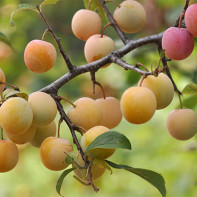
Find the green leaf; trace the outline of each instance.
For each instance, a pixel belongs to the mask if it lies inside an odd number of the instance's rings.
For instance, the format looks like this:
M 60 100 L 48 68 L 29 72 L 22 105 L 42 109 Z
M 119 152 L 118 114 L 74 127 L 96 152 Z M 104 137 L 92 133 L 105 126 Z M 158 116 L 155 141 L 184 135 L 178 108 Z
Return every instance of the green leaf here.
M 129 166 L 125 165 L 119 165 L 107 160 L 105 161 L 112 167 L 118 169 L 123 169 L 133 173 L 139 176 L 147 181 L 155 187 L 156 187 L 163 197 L 166 197 L 166 193 L 165 182 L 164 178 L 159 174 L 153 171 L 144 169 L 137 168 L 133 168 Z
M 189 84 L 187 84 L 184 88 L 182 92 L 183 94 L 190 95 L 197 95 L 197 84 L 193 83 Z
M 110 132 L 106 132 L 100 135 L 91 143 L 89 145 L 86 150 L 86 153 L 91 150 L 97 148 L 106 148 L 110 149 L 117 148 L 130 149 L 131 151 L 131 144 L 127 137 L 124 135 L 115 131 L 108 131 Z
M 55 4 L 59 1 L 61 0 L 44 0 L 43 4 L 42 2 L 40 6 L 41 7 L 45 5 L 51 4 Z
M 92 0 L 91 3 L 90 10 L 97 11 L 99 14 L 103 23 L 107 23 L 107 16 L 102 6 L 99 1 L 100 0 Z M 89 4 L 89 0 L 83 0 L 85 8 L 88 9 Z
M 67 155 L 65 160 L 67 164 L 71 164 L 77 160 L 78 156 L 78 154 L 81 154 L 77 151 L 73 151 L 65 154 Z
M 6 35 L 1 32 L 0 33 L 0 41 L 1 41 L 9 45 L 9 46 L 13 48 L 10 41 L 7 37 Z
M 11 89 L 7 89 L 3 92 L 3 96 L 4 100 L 6 100 L 10 97 L 17 96 L 22 98 L 26 100 L 28 100 L 28 94 L 21 92 Z
M 10 22 L 9 21 L 10 25 L 10 26 L 14 26 L 15 24 L 13 20 L 13 16 L 18 12 L 23 10 L 27 10 L 27 9 L 36 11 L 37 13 L 38 11 L 36 9 L 35 5 L 29 4 L 23 3 L 25 4 L 19 4 L 19 9 L 16 10 L 11 13 Z
M 76 168 L 71 168 L 66 170 L 61 174 L 61 175 L 58 180 L 56 186 L 56 190 L 59 195 L 63 197 L 60 192 L 61 188 L 63 182 L 65 177 Z

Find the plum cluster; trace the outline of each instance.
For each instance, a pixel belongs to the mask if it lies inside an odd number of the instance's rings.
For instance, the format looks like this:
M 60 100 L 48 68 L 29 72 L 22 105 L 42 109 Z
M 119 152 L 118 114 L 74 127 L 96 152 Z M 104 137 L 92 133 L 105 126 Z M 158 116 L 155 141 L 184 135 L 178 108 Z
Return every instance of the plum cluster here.
M 43 140 L 49 136 L 56 136 L 56 126 L 54 120 L 56 116 L 57 112 L 57 108 L 56 104 L 54 100 L 50 95 L 43 92 L 35 92 L 29 95 L 28 100 L 20 97 L 10 97 L 6 100 L 2 102 L 0 109 L 0 124 L 6 135 L 9 140 L 0 140 L 0 149 L 2 154 L 0 154 L 0 172 L 5 172 L 9 171 L 15 167 L 18 161 L 18 149 L 16 144 L 22 144 L 29 143 L 36 147 L 40 147 Z

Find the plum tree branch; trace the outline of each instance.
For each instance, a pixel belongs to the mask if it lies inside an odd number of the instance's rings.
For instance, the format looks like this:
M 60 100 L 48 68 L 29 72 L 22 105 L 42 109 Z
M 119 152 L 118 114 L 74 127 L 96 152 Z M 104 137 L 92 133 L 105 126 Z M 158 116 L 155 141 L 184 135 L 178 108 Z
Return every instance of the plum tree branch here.
M 66 54 L 61 43 L 60 39 L 58 38 L 53 30 L 46 19 L 44 15 L 41 11 L 39 6 L 37 4 L 36 7 L 41 17 L 46 25 L 48 29 L 48 30 L 51 34 L 55 40 L 58 46 L 60 52 L 64 59 L 64 60 L 66 63 L 69 70 L 70 71 L 74 70 L 75 67 L 71 62 L 69 58 Z
M 113 18 L 113 17 L 107 8 L 105 4 L 106 2 L 102 0 L 99 0 L 99 1 L 101 4 L 103 8 L 107 15 L 107 16 L 109 19 L 112 25 L 117 33 L 119 37 L 125 45 L 126 44 L 129 42 L 129 41 L 125 34 L 122 32 L 118 26 Z

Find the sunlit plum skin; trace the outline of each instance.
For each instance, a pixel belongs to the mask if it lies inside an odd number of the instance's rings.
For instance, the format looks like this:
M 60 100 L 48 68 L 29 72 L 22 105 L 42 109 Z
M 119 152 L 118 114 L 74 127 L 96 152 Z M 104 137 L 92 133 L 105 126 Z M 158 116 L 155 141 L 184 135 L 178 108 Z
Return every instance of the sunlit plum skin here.
M 91 36 L 95 34 L 99 34 L 99 33 L 101 30 L 102 25 L 100 16 L 95 12 L 90 10 L 85 9 L 81 9 L 76 12 L 72 19 L 72 23 L 71 24 L 72 30 L 75 36 L 80 39 L 84 41 L 85 41 Z
M 122 119 L 122 115 L 120 107 L 120 103 L 119 100 L 113 97 L 107 97 L 104 99 L 105 98 L 100 98 L 95 100 L 96 102 L 99 106 L 102 111 L 102 122 L 101 120 L 100 125 L 105 126 L 110 129 L 115 127 L 120 123 Z
M 185 24 L 187 29 L 192 35 L 197 37 L 197 4 L 193 4 L 191 5 L 187 8 L 187 9 L 185 13 Z
M 105 170 L 105 168 L 101 166 L 95 164 L 94 160 L 92 164 L 91 169 L 92 180 L 98 179 L 100 177 L 104 174 Z M 84 181 L 88 181 L 89 180 L 88 178 L 88 174 L 87 169 L 84 169 L 80 170 L 76 167 L 75 163 L 73 163 L 72 166 L 76 168 L 78 169 L 75 169 L 74 171 L 75 175 L 80 179 Z M 85 165 L 85 163 L 81 156 L 81 154 L 79 153 L 76 161 L 75 161 L 80 167 L 84 167 Z
M 197 130 L 197 116 L 193 110 L 189 109 L 176 109 L 172 111 L 171 111 L 168 116 L 167 119 L 167 127 L 169 134 L 173 137 L 178 140 L 187 140 L 191 138 L 196 134 Z
M 17 146 L 12 141 L 6 140 L 0 140 L 0 172 L 7 172 L 13 169 L 16 165 L 18 161 L 19 157 L 19 152 Z
M 159 109 L 163 109 L 169 105 L 173 99 L 174 95 L 174 88 L 172 83 L 170 79 L 166 74 L 162 73 L 161 73 L 157 76 L 150 75 L 144 79 L 143 79 L 142 84 L 140 79 L 140 82 L 142 87 L 145 87 L 150 89 L 154 94 L 157 100 L 157 110 Z
M 124 92 L 121 98 L 120 104 L 122 113 L 125 119 L 129 122 L 135 124 L 141 124 L 146 122 L 150 120 L 154 114 L 157 106 L 157 103 L 156 98 L 153 92 L 149 89 L 145 87 L 130 87 Z
M 114 42 L 110 37 L 103 35 L 102 38 L 100 34 L 96 34 L 88 38 L 88 39 L 85 44 L 84 51 L 85 57 L 88 63 L 90 63 L 100 59 L 105 56 L 116 50 L 116 47 Z M 110 64 L 108 64 L 104 66 L 108 66 Z
M 192 35 L 187 29 L 183 28 L 174 27 L 170 27 L 165 31 L 163 36 L 162 39 L 162 47 L 164 51 L 165 49 L 165 54 L 170 58 L 174 60 L 182 60 L 188 57 L 192 52 L 194 48 L 194 39 Z
M 2 69 L 0 69 L 0 82 L 6 83 L 4 82 L 6 82 L 6 78 L 4 73 Z M 5 87 L 5 84 L 0 84 L 0 93 L 2 93 Z
M 74 104 L 76 107 L 71 106 L 67 114 L 68 118 L 70 119 L 72 123 L 78 126 L 83 128 L 83 129 L 87 130 L 97 125 L 99 125 L 102 119 L 102 112 L 98 105 L 97 104 L 93 99 L 87 97 L 83 97 L 74 102 Z
M 50 43 L 45 41 L 39 40 L 32 40 L 32 41 L 28 43 L 25 49 L 24 54 L 24 59 L 25 63 L 29 70 L 36 73 L 42 73 L 46 72 L 51 69 L 54 65 L 56 61 L 56 57 L 57 55 L 55 47 Z
M 106 132 L 110 132 L 110 129 L 104 126 L 96 126 L 90 129 L 82 136 L 81 141 L 81 146 L 83 151 L 85 152 L 90 143 L 97 137 L 102 134 Z M 109 158 L 115 151 L 115 149 L 114 149 L 96 148 L 92 150 L 90 150 L 87 154 L 87 156 L 91 158 L 102 159 L 104 160 L 105 159 Z
M 51 124 L 50 122 L 50 124 L 46 126 L 36 127 L 36 131 L 34 136 L 32 140 L 30 142 L 31 145 L 35 147 L 38 147 L 39 148 L 44 140 L 48 137 L 52 136 L 55 137 L 56 133 L 56 125 L 54 121 L 53 120 Z
M 32 125 L 28 130 L 23 133 L 19 135 L 10 135 L 6 133 L 7 137 L 13 142 L 16 144 L 23 144 L 27 143 L 32 140 L 32 139 L 34 136 L 36 132 L 36 127 Z
M 46 168 L 47 168 L 54 171 L 59 171 L 65 169 L 68 165 L 65 160 L 66 158 L 66 154 L 70 153 L 69 152 L 73 151 L 73 147 L 70 141 L 66 140 L 68 139 L 53 137 L 47 137 L 42 143 L 40 147 L 40 154 L 42 162 Z
M 14 98 L 10 98 L 4 102 L 0 108 L 0 124 L 2 127 L 6 132 L 7 133 L 11 135 L 19 135 L 23 133 L 29 129 L 32 123 L 33 117 L 33 113 L 31 107 L 27 101 L 25 99 L 17 97 L 12 97 Z
M 33 112 L 33 120 L 32 124 L 36 126 L 45 126 L 49 124 L 53 121 L 56 116 L 57 112 L 57 106 L 54 100 L 49 94 L 42 92 L 35 92 L 31 94 L 30 93 L 28 100 Z
M 113 17 L 116 22 L 121 30 L 124 32 L 129 33 L 133 33 L 137 32 L 142 29 L 146 22 L 146 13 L 144 8 L 141 4 L 136 1 L 132 0 L 125 0 L 127 1 L 123 1 L 120 5 L 120 7 L 117 7 L 114 12 Z

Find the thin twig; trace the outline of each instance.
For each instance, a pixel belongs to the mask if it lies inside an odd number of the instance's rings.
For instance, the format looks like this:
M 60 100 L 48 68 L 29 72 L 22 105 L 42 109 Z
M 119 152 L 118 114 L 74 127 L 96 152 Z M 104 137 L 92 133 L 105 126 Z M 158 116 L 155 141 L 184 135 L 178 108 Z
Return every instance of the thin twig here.
M 39 12 L 40 15 L 47 27 L 49 32 L 51 33 L 57 44 L 60 52 L 64 59 L 65 63 L 66 63 L 69 70 L 69 71 L 73 71 L 75 67 L 74 64 L 73 66 L 69 58 L 66 54 L 61 43 L 60 39 L 58 38 L 53 30 L 46 19 L 44 15 L 41 11 L 38 5 L 36 7 Z

